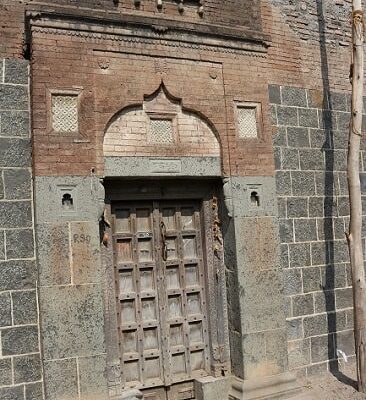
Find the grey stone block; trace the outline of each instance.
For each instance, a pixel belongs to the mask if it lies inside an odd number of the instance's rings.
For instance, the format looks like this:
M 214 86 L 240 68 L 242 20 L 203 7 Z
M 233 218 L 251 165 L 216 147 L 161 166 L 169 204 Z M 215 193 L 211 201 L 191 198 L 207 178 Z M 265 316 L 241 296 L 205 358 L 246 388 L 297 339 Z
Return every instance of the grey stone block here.
M 347 195 L 348 197 L 348 185 L 347 174 L 344 172 L 339 172 L 337 173 L 338 183 L 337 194 L 342 196 L 343 195 Z
M 293 234 L 293 220 L 291 219 L 279 219 L 279 229 L 280 241 L 283 243 L 289 243 L 294 241 Z
M 322 276 L 322 284 L 324 289 L 329 290 L 336 288 L 344 288 L 346 285 L 346 279 L 345 264 L 334 264 L 332 261 L 331 265 L 324 266 L 321 270 Z M 330 257 L 330 259 L 332 258 L 334 257 Z
M 335 295 L 333 290 L 329 290 L 325 291 L 321 291 L 314 293 L 314 297 L 315 313 L 317 313 L 330 312 L 335 310 Z
M 333 131 L 332 140 L 333 138 L 333 145 L 334 149 L 347 149 L 348 143 L 348 133 L 349 132 L 341 130 L 343 131 L 335 130 L 337 131 Z
M 4 195 L 5 195 L 4 191 L 4 187 L 3 178 L 2 171 L 0 168 L 0 200 L 4 199 Z
M 285 295 L 297 295 L 302 293 L 302 285 L 301 270 L 299 269 L 286 269 L 283 271 L 284 275 L 284 291 Z
M 210 376 L 206 377 L 199 378 L 194 380 L 194 386 L 195 396 L 197 400 L 225 399 L 229 397 L 229 390 L 231 386 L 230 383 L 230 379 L 227 377 L 223 377 L 215 378 Z
M 5 231 L 1 230 L 0 231 L 0 261 L 5 259 Z
M 10 138 L 0 137 L 0 167 L 30 167 L 31 163 L 31 145 L 29 139 L 21 138 Z
M 11 290 L 31 289 L 35 287 L 36 275 L 35 261 L 25 260 L 12 260 L 10 261 L 4 261 L 0 262 L 0 291 Z
M 312 148 L 316 148 L 325 150 L 326 149 L 330 149 L 332 144 L 332 135 L 329 130 L 319 129 L 310 129 L 310 143 Z
M 284 344 L 287 340 L 286 330 L 285 326 L 281 329 L 273 330 L 265 332 L 266 348 L 266 359 L 269 364 L 271 364 L 271 370 L 272 374 L 278 374 L 286 371 L 288 366 L 287 357 L 287 348 Z
M 314 308 L 313 295 L 312 294 L 308 294 L 304 295 L 292 296 L 293 308 L 293 316 L 296 317 L 312 314 L 314 313 Z
M 33 383 L 25 385 L 25 400 L 43 400 L 43 386 L 41 382 L 36 382 L 38 383 Z
M 0 111 L 0 136 L 17 136 L 30 137 L 30 119 L 28 111 Z
M 280 257 L 281 267 L 284 268 L 288 268 L 289 266 L 289 254 L 288 245 L 286 244 L 281 244 L 280 247 Z
M 14 386 L 12 387 L 8 387 L 0 388 L 0 399 L 3 400 L 23 400 L 24 398 L 24 387 L 22 386 Z
M 302 271 L 303 275 L 303 283 L 304 293 L 312 292 L 314 291 L 321 290 L 322 288 L 321 276 L 319 267 L 312 267 L 308 268 L 304 268 Z
M 303 127 L 318 128 L 319 126 L 318 112 L 317 109 L 298 108 L 299 120 L 299 125 Z
M 340 196 L 338 197 L 337 198 L 337 212 L 338 216 L 349 216 L 350 212 L 349 207 L 349 198 L 345 196 Z
M 354 314 L 353 309 L 349 310 L 345 310 L 346 318 L 346 328 L 349 329 L 353 329 L 354 327 Z
M 329 105 L 330 109 L 334 110 L 347 111 L 347 99 L 346 97 L 347 95 L 343 93 L 331 92 L 329 95 Z
M 341 263 L 344 262 L 348 262 L 349 260 L 349 253 L 348 246 L 346 242 L 346 240 L 336 240 L 332 243 L 334 243 L 334 261 Z
M 12 365 L 11 358 L 3 358 L 1 359 L 0 360 L 0 386 L 11 385 L 12 385 Z
M 27 86 L 19 86 L 0 84 L 0 109 L 5 110 L 19 110 L 25 111 L 28 109 L 29 95 Z
M 354 342 L 354 335 L 353 330 L 347 330 L 349 331 L 345 331 L 336 333 L 336 337 L 337 349 L 339 349 L 346 353 L 346 355 L 351 355 L 355 353 Z
M 41 328 L 43 343 L 43 357 L 47 360 L 58 358 L 64 358 L 78 356 L 87 356 L 93 354 L 100 354 L 105 352 L 104 335 L 104 320 L 102 290 L 100 286 L 94 285 L 82 285 L 78 286 L 46 287 L 40 288 L 40 308 L 42 316 L 42 323 Z
M 5 198 L 8 199 L 23 199 L 23 200 L 31 198 L 31 175 L 29 170 L 25 169 L 5 169 L 3 173 L 4 179 L 4 184 Z
M 36 324 L 38 319 L 36 292 L 34 289 L 30 291 L 17 291 L 12 293 L 13 312 L 14 324 L 17 325 L 32 324 Z
M 71 399 L 77 399 L 78 397 L 77 372 L 76 359 L 63 359 L 65 360 L 49 361 L 44 361 L 44 368 L 45 394 L 46 399 L 58 400 Z
M 242 320 L 242 332 L 244 333 L 278 329 L 284 329 L 285 325 L 285 319 L 283 307 L 283 288 L 282 271 L 277 269 L 256 271 L 248 271 L 245 275 L 240 277 L 240 289 L 246 294 L 240 299 L 242 312 L 245 316 Z M 262 317 L 258 318 L 259 314 Z
M 268 85 L 269 101 L 270 103 L 275 104 L 281 104 L 281 99 L 280 86 L 276 85 Z
M 34 257 L 34 242 L 33 231 L 30 229 L 22 229 L 18 230 L 10 230 L 6 231 L 6 249 L 7 259 L 32 258 Z
M 280 171 L 276 172 L 276 191 L 278 195 L 291 195 L 291 179 L 290 172 L 286 171 Z
M 304 327 L 304 336 L 306 337 L 317 336 L 328 333 L 328 326 L 327 315 L 325 314 L 317 314 L 319 315 L 315 315 L 304 317 L 303 323 Z
M 337 126 L 336 113 L 331 111 L 332 110 L 319 110 L 318 114 L 319 118 L 319 127 L 323 129 L 325 129 L 329 131 L 332 131 L 337 128 Z
M 281 148 L 279 147 L 274 147 L 274 155 L 275 169 L 277 170 L 281 170 L 282 168 L 281 152 Z
M 87 357 L 79 358 L 78 362 L 79 368 L 80 391 L 81 399 L 84 400 L 88 400 L 92 398 L 99 399 L 108 399 L 108 387 L 106 379 L 106 358 L 103 354 L 99 356 Z
M 287 130 L 287 134 L 288 144 L 290 147 L 299 148 L 310 147 L 309 136 L 309 130 L 308 128 L 296 127 L 288 127 Z
M 2 354 L 7 356 L 10 355 L 17 355 L 29 353 L 34 353 L 39 351 L 38 344 L 38 327 L 35 325 L 28 325 L 30 326 L 18 327 L 6 328 L 2 330 Z
M 0 83 L 3 83 L 3 75 L 4 67 L 5 59 L 0 59 Z
M 324 265 L 330 263 L 329 252 L 328 244 L 324 242 L 313 242 L 315 243 L 311 243 L 312 265 Z
M 313 196 L 309 198 L 309 217 L 323 217 L 324 215 L 324 197 L 315 197 Z
M 283 148 L 282 151 L 282 169 L 287 170 L 300 170 L 299 153 L 297 149 L 289 148 Z
M 336 176 L 333 172 L 327 171 L 328 172 L 321 171 L 317 171 L 313 174 L 315 174 L 316 190 L 316 194 L 319 196 L 325 196 L 327 197 L 327 201 L 329 202 L 329 198 L 332 198 L 335 194 L 335 184 Z M 331 200 L 335 201 L 335 197 Z
M 70 253 L 69 244 L 69 227 L 67 223 L 52 224 L 40 224 L 36 225 L 36 238 L 40 286 L 51 285 L 56 285 L 67 284 L 71 282 Z
M 311 362 L 315 363 L 328 360 L 329 359 L 335 359 L 335 353 L 334 340 L 333 335 L 323 335 L 325 336 L 313 337 L 311 339 Z
M 307 107 L 307 101 L 306 90 L 304 89 L 292 87 L 283 87 L 281 88 L 282 98 L 282 102 L 284 105 L 302 107 Z
M 37 381 L 42 379 L 40 354 L 33 354 L 31 355 L 27 355 L 13 358 L 14 368 L 14 383 L 17 384 Z
M 278 217 L 281 218 L 286 218 L 287 216 L 287 210 L 286 206 L 287 202 L 287 199 L 282 197 L 277 197 L 278 211 Z
M 345 308 L 349 308 L 353 307 L 353 295 L 352 288 L 345 288 L 343 289 L 337 289 L 335 290 L 336 300 L 336 306 L 337 310 Z
M 317 240 L 317 233 L 316 220 L 314 219 L 294 219 L 295 240 L 296 242 L 315 241 Z
M 277 106 L 277 121 L 278 125 L 294 126 L 298 126 L 298 109 L 295 107 L 291 107 Z
M 329 171 L 346 171 L 347 161 L 347 154 L 346 150 L 325 150 L 325 159 L 326 169 Z
M 5 59 L 5 66 L 4 81 L 5 83 L 22 84 L 28 84 L 28 67 L 29 63 L 25 60 L 15 59 Z
M 271 122 L 272 126 L 277 126 L 277 106 L 275 105 L 271 105 L 270 108 L 270 112 Z
M 299 318 L 295 319 L 291 319 L 286 321 L 287 325 L 287 336 L 288 340 L 294 340 L 303 338 L 303 331 L 302 318 Z
M 308 243 L 295 243 L 293 244 L 289 244 L 289 249 L 290 267 L 294 268 L 301 267 L 309 266 L 311 262 L 310 255 L 310 244 Z
M 291 198 L 287 198 L 287 214 L 288 218 L 297 218 L 308 217 L 308 198 L 306 197 L 289 197 Z
M 346 319 L 346 315 L 345 310 L 341 310 L 343 311 L 332 312 L 328 312 L 327 316 L 328 320 L 328 332 L 330 333 L 345 330 L 347 325 Z
M 310 340 L 297 340 L 295 341 L 289 341 L 288 346 L 288 350 L 289 368 L 292 369 L 299 368 L 310 363 Z
M 349 224 L 345 225 L 345 218 L 335 218 L 333 219 L 334 233 L 334 238 L 337 239 L 344 239 L 346 230 L 348 229 L 348 225 Z
M 244 359 L 244 363 L 247 370 L 250 376 L 250 371 L 254 371 L 259 365 L 263 365 L 265 363 L 266 357 L 265 344 L 266 346 L 265 336 L 263 332 L 256 333 L 246 334 L 242 336 L 242 343 L 243 351 L 246 356 Z
M 315 149 L 303 149 L 299 151 L 300 163 L 300 165 L 302 170 L 324 170 L 325 165 L 325 161 L 323 152 L 319 150 Z
M 350 113 L 346 112 L 336 112 L 337 126 L 337 130 L 345 132 L 347 132 L 348 129 L 349 131 L 350 117 Z
M 276 146 L 287 146 L 287 141 L 286 128 L 284 127 L 274 127 L 272 131 L 272 137 L 273 145 Z
M 10 293 L 6 292 L 4 293 L 0 293 L 0 327 L 8 326 L 12 325 L 11 312 L 11 304 Z
M 292 190 L 294 195 L 299 196 L 310 196 L 315 194 L 315 187 L 314 172 L 306 171 L 291 171 L 292 183 Z
M 20 201 L 18 202 L 0 202 L 0 226 L 3 228 L 23 228 L 32 226 L 32 222 L 31 201 Z

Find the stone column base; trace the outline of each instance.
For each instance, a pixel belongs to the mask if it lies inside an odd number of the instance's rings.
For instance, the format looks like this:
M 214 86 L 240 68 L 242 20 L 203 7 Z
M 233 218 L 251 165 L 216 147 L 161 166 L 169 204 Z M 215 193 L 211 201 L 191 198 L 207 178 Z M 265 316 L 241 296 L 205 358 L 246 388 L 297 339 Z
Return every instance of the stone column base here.
M 209 376 L 207 377 L 199 378 L 194 381 L 194 385 L 195 397 L 196 400 L 224 400 L 228 399 L 230 386 L 230 377 L 221 377 L 217 378 Z
M 287 399 L 301 392 L 302 388 L 298 383 L 295 376 L 288 372 L 282 374 L 268 377 L 260 377 L 256 379 L 252 379 L 248 381 L 244 381 L 236 377 L 233 377 L 229 398 L 231 400 L 259 400 L 263 399 L 274 400 L 278 400 Z

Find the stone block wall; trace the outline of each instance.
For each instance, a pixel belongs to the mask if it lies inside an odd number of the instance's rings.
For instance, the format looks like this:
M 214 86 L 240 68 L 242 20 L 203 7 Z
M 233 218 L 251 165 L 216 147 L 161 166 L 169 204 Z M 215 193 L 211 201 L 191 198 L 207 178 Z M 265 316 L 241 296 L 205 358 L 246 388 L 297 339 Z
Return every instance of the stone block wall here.
M 34 243 L 34 227 L 32 193 L 31 150 L 29 107 L 28 63 L 20 60 L 0 59 L 0 66 L 0 399 L 43 400 L 41 359 L 40 361 L 37 288 L 37 276 Z
M 337 369 L 337 349 L 350 356 L 354 353 L 353 342 L 353 325 L 352 292 L 348 250 L 344 232 L 348 229 L 349 213 L 346 167 L 350 98 L 347 94 L 331 92 L 324 96 L 320 91 L 273 85 L 269 87 L 269 94 L 272 111 L 281 245 L 281 260 L 285 275 L 285 294 L 287 298 L 287 319 L 289 364 L 290 368 L 308 374 L 317 373 L 328 368 Z M 360 166 L 364 170 L 363 159 Z

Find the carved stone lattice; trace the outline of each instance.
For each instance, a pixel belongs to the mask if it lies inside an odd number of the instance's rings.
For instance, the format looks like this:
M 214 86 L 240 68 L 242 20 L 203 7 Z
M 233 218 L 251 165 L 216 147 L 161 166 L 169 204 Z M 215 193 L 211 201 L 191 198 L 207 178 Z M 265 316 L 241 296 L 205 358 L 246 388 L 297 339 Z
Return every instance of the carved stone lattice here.
M 237 110 L 238 128 L 239 137 L 244 139 L 249 138 L 257 138 L 258 134 L 257 125 L 257 111 L 255 106 L 250 106 L 246 107 L 242 106 L 238 106 Z
M 52 127 L 55 131 L 60 132 L 78 132 L 78 118 L 77 99 L 77 95 L 60 95 L 52 95 Z
M 150 123 L 151 133 L 150 138 L 150 142 L 154 143 L 163 144 L 170 144 L 174 143 L 173 134 L 172 120 L 162 119 L 152 119 Z

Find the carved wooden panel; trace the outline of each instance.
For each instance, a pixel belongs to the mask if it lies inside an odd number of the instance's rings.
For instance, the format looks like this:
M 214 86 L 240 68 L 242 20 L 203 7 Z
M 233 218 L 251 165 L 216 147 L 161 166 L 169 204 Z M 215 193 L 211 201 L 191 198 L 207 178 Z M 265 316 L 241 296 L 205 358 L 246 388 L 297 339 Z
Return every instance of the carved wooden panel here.
M 119 325 L 119 344 L 122 373 L 126 387 L 148 388 L 171 385 L 207 375 L 210 370 L 210 359 L 205 280 L 205 270 L 202 239 L 200 202 L 191 201 L 166 201 L 156 202 L 117 203 L 113 209 L 114 230 L 113 237 L 116 278 L 117 310 Z M 193 398 L 193 390 L 189 386 L 180 394 L 181 398 Z

